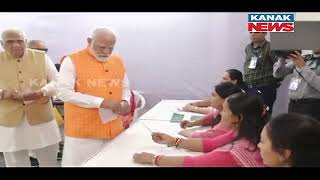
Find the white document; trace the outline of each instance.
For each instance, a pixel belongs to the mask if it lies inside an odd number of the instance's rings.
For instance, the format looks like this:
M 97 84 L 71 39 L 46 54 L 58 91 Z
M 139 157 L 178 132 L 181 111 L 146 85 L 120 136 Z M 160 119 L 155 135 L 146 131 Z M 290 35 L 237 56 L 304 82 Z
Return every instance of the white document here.
M 99 111 L 100 118 L 103 124 L 105 124 L 111 121 L 116 119 L 118 116 L 118 114 L 114 113 L 109 109 L 101 108 L 100 107 L 98 111 Z

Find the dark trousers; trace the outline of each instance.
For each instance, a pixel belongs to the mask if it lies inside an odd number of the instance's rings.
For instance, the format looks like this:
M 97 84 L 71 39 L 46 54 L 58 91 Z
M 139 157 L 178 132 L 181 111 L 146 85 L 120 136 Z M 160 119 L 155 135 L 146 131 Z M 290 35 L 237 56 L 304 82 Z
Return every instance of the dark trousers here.
M 320 108 L 319 110 L 320 104 L 320 99 L 313 99 L 309 98 L 311 99 L 304 99 L 294 100 L 290 100 L 288 110 L 288 112 L 293 112 L 308 115 L 315 118 L 320 121 Z
M 279 86 L 278 84 L 270 84 L 272 85 L 264 86 L 249 86 L 248 93 L 253 94 L 255 94 L 261 97 L 265 105 L 266 105 L 270 108 L 265 116 L 266 123 L 267 122 L 271 119 L 272 115 L 272 111 L 274 102 L 276 101 L 277 95 L 277 90 Z
M 273 105 L 276 99 L 277 93 L 277 88 L 280 87 L 276 84 L 270 84 L 272 85 L 264 86 L 249 86 L 248 93 L 256 94 L 260 96 L 263 100 L 265 105 L 267 105 L 269 108 L 269 112 L 271 116 Z M 261 93 L 260 95 L 258 92 L 259 90 Z

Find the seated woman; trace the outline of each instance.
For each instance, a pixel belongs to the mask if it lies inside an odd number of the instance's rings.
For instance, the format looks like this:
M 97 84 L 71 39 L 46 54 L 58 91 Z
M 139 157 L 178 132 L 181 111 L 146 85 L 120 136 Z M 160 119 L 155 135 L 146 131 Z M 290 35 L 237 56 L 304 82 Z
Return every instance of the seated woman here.
M 213 93 L 210 101 L 211 103 L 211 107 L 213 107 L 215 111 L 213 111 L 202 118 L 198 120 L 194 121 L 191 121 L 185 120 L 180 123 L 181 128 L 184 128 L 198 126 L 212 126 L 212 128 L 204 132 L 196 132 L 192 129 L 190 129 L 184 130 L 179 133 L 180 134 L 186 137 L 214 137 L 218 135 L 220 135 L 229 131 L 230 129 L 231 131 L 230 126 L 226 125 L 227 124 L 220 123 L 221 117 L 220 113 L 222 110 L 223 103 L 227 97 L 233 94 L 241 92 L 241 89 L 236 85 L 230 82 L 224 82 L 215 86 L 215 89 Z
M 261 140 L 258 146 L 260 149 L 260 153 L 262 158 L 265 165 L 271 167 L 320 167 L 320 122 L 310 117 L 305 115 L 297 114 L 291 113 L 293 114 L 283 114 L 279 115 L 269 122 L 264 128 L 261 134 Z
M 238 85 L 242 90 L 246 92 L 248 88 L 248 87 L 244 81 L 243 82 L 243 77 L 242 73 L 238 70 L 234 69 L 230 69 L 225 71 L 221 82 L 231 82 L 234 84 Z M 204 100 L 190 103 L 183 107 L 182 109 L 183 111 L 200 113 L 203 114 L 208 114 L 215 110 L 211 107 L 210 106 L 210 98 Z
M 174 138 L 168 135 L 161 133 L 154 133 L 152 137 L 154 141 L 161 144 L 165 144 L 179 148 L 183 148 L 195 151 L 207 152 L 198 156 L 173 156 L 157 155 L 145 152 L 141 153 L 135 153 L 133 157 L 135 162 L 140 163 L 153 164 L 159 166 L 201 166 L 246 167 L 254 167 L 263 166 L 259 151 L 257 145 L 260 139 L 260 134 L 265 124 L 265 122 L 261 115 L 263 110 L 263 106 L 261 98 L 257 96 L 244 93 L 243 92 L 229 96 L 223 105 L 223 110 L 221 114 L 222 121 L 228 121 L 235 125 L 235 130 L 231 130 L 231 131 L 215 138 L 198 138 L 190 139 Z

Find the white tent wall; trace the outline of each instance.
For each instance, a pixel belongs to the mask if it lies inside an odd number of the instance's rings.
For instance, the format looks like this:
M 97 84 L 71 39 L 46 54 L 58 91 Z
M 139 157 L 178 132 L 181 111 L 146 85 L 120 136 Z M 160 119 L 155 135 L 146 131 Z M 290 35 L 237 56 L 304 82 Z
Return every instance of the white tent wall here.
M 247 13 L 0 13 L 0 31 L 12 27 L 16 27 L 25 31 L 28 39 L 40 39 L 46 42 L 49 49 L 48 54 L 56 64 L 61 57 L 86 46 L 86 39 L 92 29 L 103 26 L 111 27 L 118 35 L 115 51 L 124 57 L 132 89 L 143 91 L 147 101 L 147 109 L 153 106 L 161 99 L 202 99 L 210 95 L 214 85 L 220 81 L 223 71 L 232 67 L 242 70 L 244 59 L 244 49 L 249 40 L 247 29 Z M 275 108 L 275 114 L 286 111 L 287 101 L 287 88 L 281 86 Z

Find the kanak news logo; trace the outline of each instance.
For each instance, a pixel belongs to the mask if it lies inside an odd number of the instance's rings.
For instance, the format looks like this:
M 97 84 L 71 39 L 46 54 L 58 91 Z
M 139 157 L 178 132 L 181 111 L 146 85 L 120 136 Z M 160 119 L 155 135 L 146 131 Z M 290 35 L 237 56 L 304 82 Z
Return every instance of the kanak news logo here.
M 251 32 L 294 32 L 294 14 L 292 13 L 282 14 L 271 13 L 273 14 L 270 13 L 266 14 L 248 14 L 248 31 Z

